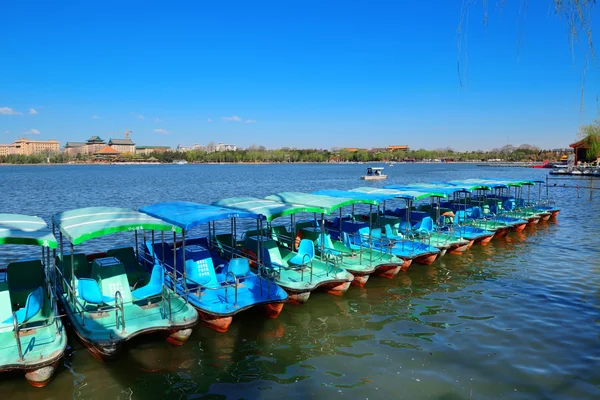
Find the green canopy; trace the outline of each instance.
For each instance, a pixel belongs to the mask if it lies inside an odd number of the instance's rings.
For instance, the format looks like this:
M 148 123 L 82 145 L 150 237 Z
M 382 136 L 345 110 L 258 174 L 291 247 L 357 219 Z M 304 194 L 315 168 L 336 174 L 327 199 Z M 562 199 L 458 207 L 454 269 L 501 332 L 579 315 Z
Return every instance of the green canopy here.
M 91 239 L 111 234 L 125 231 L 144 230 L 152 230 L 182 232 L 180 228 L 156 218 L 140 212 L 125 208 L 99 207 L 90 207 L 67 211 L 53 216 L 53 222 L 67 238 L 71 243 L 75 245 Z
M 326 211 L 322 208 L 296 204 L 287 204 L 276 201 L 251 197 L 237 197 L 233 198 L 227 198 L 213 203 L 213 205 L 227 208 L 260 214 L 269 222 L 277 218 L 288 215 L 305 212 L 314 213 L 322 213 Z
M 443 193 L 433 192 L 425 189 L 419 190 L 402 186 L 389 185 L 384 189 L 379 189 L 367 187 L 361 187 L 350 190 L 363 193 L 380 194 L 386 194 L 393 195 L 397 198 L 406 200 L 415 201 L 430 197 L 437 197 L 446 198 L 447 196 Z
M 0 244 L 12 244 L 37 245 L 52 248 L 57 248 L 57 241 L 45 221 L 40 217 L 16 214 L 0 214 Z
M 329 214 L 338 209 L 345 206 L 359 203 L 377 205 L 378 201 L 377 200 L 362 198 L 344 198 L 321 195 L 310 194 L 299 192 L 282 192 L 265 198 L 269 200 L 278 201 L 286 203 L 301 204 L 314 207 L 319 207 L 325 211 L 319 211 Z

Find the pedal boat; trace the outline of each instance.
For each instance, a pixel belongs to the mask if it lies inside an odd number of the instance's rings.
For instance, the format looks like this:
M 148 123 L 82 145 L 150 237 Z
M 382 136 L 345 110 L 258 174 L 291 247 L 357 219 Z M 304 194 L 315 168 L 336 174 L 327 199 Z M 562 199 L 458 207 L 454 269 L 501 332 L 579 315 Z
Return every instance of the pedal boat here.
M 206 326 L 219 332 L 226 332 L 236 314 L 246 310 L 262 308 L 269 318 L 275 318 L 279 315 L 288 296 L 285 291 L 274 283 L 272 277 L 259 275 L 250 270 L 250 260 L 244 257 L 237 243 L 237 223 L 240 218 L 257 220 L 262 217 L 256 213 L 237 211 L 216 206 L 180 201 L 159 203 L 143 207 L 139 210 L 181 228 L 181 240 L 174 233 L 172 243 L 144 239 L 146 254 L 168 271 L 167 283 L 196 308 L 200 316 L 200 322 Z M 217 234 L 215 222 L 221 222 L 230 221 L 230 233 Z M 193 232 L 205 224 L 208 228 L 209 237 L 194 237 Z
M 322 208 L 296 204 L 288 204 L 273 200 L 248 197 L 240 197 L 220 200 L 212 204 L 217 206 L 260 214 L 261 216 L 256 230 L 249 230 L 245 232 L 241 246 L 244 253 L 252 262 L 252 266 L 261 274 L 272 276 L 276 284 L 284 289 L 288 294 L 288 302 L 296 305 L 305 303 L 313 291 L 321 289 L 330 294 L 339 296 L 344 294 L 354 279 L 353 275 L 330 259 L 317 257 L 313 241 L 299 238 L 297 243 L 295 237 L 282 237 L 282 235 L 273 235 L 271 222 L 279 217 L 290 216 L 293 222 L 298 213 L 321 213 L 325 212 Z
M 186 342 L 198 320 L 197 312 L 183 297 L 176 293 L 165 284 L 165 270 L 160 264 L 153 264 L 151 275 L 139 264 L 138 231 L 179 232 L 178 227 L 134 210 L 124 208 L 90 207 L 63 212 L 53 217 L 53 228 L 59 231 L 59 253 L 57 257 L 58 272 L 54 290 L 67 317 L 76 334 L 95 358 L 101 361 L 114 359 L 129 340 L 142 334 L 161 333 L 170 344 L 181 345 Z M 131 230 L 135 236 L 135 247 L 127 246 L 110 249 L 104 252 L 92 253 L 75 252 L 75 246 L 93 239 Z M 65 240 L 71 253 L 64 253 Z
M 0 214 L 0 245 L 28 245 L 41 247 L 41 258 L 9 262 L 6 268 L 0 268 L 0 372 L 13 371 L 22 371 L 30 385 L 37 387 L 43 387 L 49 383 L 66 348 L 67 336 L 58 312 L 57 303 L 50 285 L 54 277 L 54 267 L 51 263 L 52 257 L 50 253 L 57 248 L 57 241 L 44 220 L 38 217 L 14 214 Z

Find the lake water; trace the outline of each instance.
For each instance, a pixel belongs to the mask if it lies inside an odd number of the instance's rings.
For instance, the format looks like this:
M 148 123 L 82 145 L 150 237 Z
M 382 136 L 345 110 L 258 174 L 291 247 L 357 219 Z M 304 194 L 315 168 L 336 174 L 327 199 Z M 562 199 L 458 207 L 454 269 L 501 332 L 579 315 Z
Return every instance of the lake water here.
M 489 399 L 493 398 L 536 399 L 600 398 L 600 217 L 600 198 L 590 201 L 586 190 L 577 198 L 576 189 L 550 188 L 562 210 L 557 222 L 549 222 L 484 246 L 474 246 L 463 256 L 448 255 L 430 266 L 414 265 L 392 280 L 372 277 L 364 288 L 351 287 L 343 298 L 315 292 L 305 306 L 285 306 L 280 318 L 270 321 L 249 312 L 236 317 L 228 333 L 220 334 L 198 325 L 187 345 L 176 348 L 151 335 L 133 342 L 116 362 L 101 364 L 93 359 L 70 330 L 69 349 L 52 382 L 44 389 L 31 388 L 20 374 L 0 374 L 0 395 L 26 399 L 63 398 L 107 399 L 146 398 L 267 398 L 438 399 Z M 134 208 L 159 201 L 184 200 L 208 203 L 228 196 L 264 196 L 281 191 L 311 191 L 330 188 L 345 189 L 366 185 L 357 178 L 364 173 L 364 165 L 195 165 L 133 166 L 40 166 L 0 167 L 1 211 L 38 215 L 48 220 L 56 212 L 87 206 L 118 206 Z M 400 165 L 386 168 L 389 181 L 375 185 L 486 177 L 517 178 L 544 178 L 547 171 L 521 168 L 487 168 L 458 164 Z M 0 249 L 1 265 L 19 256 L 22 249 L 7 251 L 10 246 Z

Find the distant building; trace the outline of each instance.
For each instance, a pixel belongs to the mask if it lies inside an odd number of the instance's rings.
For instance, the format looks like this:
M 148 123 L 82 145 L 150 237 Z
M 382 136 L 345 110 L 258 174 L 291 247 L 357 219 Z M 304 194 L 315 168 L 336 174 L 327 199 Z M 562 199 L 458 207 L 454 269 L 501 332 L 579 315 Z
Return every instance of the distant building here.
M 357 148 L 344 148 L 343 150 L 347 152 L 357 152 L 361 149 Z
M 113 139 L 111 138 L 108 143 L 109 148 L 110 147 L 119 153 L 135 153 L 136 150 L 135 143 L 134 144 L 130 138 L 122 139 Z
M 64 150 L 66 154 L 73 156 L 77 154 L 87 154 L 87 150 L 86 143 L 84 142 L 67 142 L 64 147 Z
M 56 153 L 60 151 L 60 145 L 58 141 L 52 139 L 45 141 L 29 140 L 31 139 L 23 138 L 15 141 L 9 145 L 0 145 L 0 155 L 6 156 L 11 154 L 22 155 L 28 155 L 44 153 Z
M 194 150 L 197 151 L 206 151 L 206 148 L 203 146 L 199 144 L 195 144 L 191 146 L 184 146 L 180 144 L 177 147 L 177 151 L 185 152 Z
M 387 147 L 388 151 L 409 151 L 409 147 L 406 145 L 390 145 Z
M 87 140 L 86 145 L 86 150 L 87 154 L 93 154 L 104 148 L 107 145 L 105 141 L 98 136 L 93 136 Z
M 215 150 L 216 152 L 227 151 L 235 151 L 237 150 L 237 146 L 233 144 L 228 144 L 220 143 L 215 146 Z
M 106 145 L 105 147 L 95 153 L 94 154 L 95 157 L 101 159 L 109 159 L 116 158 L 121 153 L 109 145 Z
M 592 162 L 596 161 L 597 157 L 588 157 L 587 151 L 591 148 L 586 138 L 575 143 L 569 145 L 569 147 L 573 149 L 574 155 L 574 164 L 576 165 L 580 162 Z
M 171 151 L 169 146 L 136 146 L 136 154 L 147 155 L 148 155 L 154 152 L 163 153 L 167 151 Z

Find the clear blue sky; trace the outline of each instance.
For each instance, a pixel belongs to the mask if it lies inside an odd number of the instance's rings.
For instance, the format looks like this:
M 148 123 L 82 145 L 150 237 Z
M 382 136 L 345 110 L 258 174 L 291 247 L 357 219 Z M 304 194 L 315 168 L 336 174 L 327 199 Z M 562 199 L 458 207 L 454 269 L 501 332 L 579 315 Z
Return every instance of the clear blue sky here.
M 407 144 L 413 148 L 489 149 L 507 144 L 527 143 L 546 148 L 565 147 L 576 139 L 578 127 L 597 118 L 600 89 L 599 63 L 588 71 L 584 110 L 580 100 L 585 49 L 580 43 L 571 54 L 566 24 L 552 13 L 551 0 L 530 1 L 525 20 L 517 18 L 520 0 L 509 0 L 502 11 L 490 0 L 488 25 L 484 25 L 481 0 L 470 10 L 468 29 L 460 59 L 464 74 L 462 88 L 457 71 L 457 36 L 462 0 L 421 2 L 283 1 L 156 2 L 148 1 L 54 1 L 3 1 L 0 13 L 0 32 L 3 38 L 0 61 L 0 143 L 10 142 L 27 131 L 33 138 L 82 141 L 93 135 L 117 137 L 129 128 L 136 144 L 165 145 L 222 142 L 246 146 L 254 143 L 271 148 L 283 146 L 329 148 L 335 146 L 381 147 L 390 144 Z M 600 38 L 600 10 L 596 7 L 594 18 L 596 37 Z

